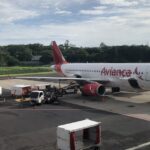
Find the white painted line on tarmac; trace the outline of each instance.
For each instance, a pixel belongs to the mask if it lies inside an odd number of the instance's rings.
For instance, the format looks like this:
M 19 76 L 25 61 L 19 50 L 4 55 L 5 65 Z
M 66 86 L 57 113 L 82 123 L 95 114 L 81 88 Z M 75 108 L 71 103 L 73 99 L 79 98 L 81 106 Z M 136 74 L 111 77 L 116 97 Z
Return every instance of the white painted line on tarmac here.
M 147 146 L 150 145 L 150 142 L 149 142 L 142 144 L 128 149 L 125 150 L 136 150 Z

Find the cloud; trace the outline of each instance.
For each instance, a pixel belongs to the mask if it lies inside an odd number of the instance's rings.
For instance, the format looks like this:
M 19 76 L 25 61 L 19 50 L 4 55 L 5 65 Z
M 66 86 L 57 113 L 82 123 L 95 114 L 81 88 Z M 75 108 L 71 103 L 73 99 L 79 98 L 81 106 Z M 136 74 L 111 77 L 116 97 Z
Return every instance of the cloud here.
M 86 2 L 90 2 L 90 0 L 81 0 L 83 1 L 77 0 L 68 1 L 66 0 L 58 0 L 60 1 L 52 0 L 13 0 L 1 0 L 0 5 L 0 14 L 1 18 L 0 19 L 0 23 L 13 23 L 16 21 L 27 19 L 33 19 L 37 17 L 46 15 L 50 17 L 52 17 L 51 14 L 64 15 L 68 15 L 73 13 L 70 10 L 74 7 L 78 8 L 76 7 L 83 5 L 88 3 Z
M 82 10 L 81 9 L 80 14 L 89 15 L 99 15 L 104 13 L 104 11 L 100 10 Z
M 37 26 L 33 26 L 29 28 L 25 26 L 16 26 L 12 25 L 10 31 L 6 28 L 5 32 L 1 32 L 0 34 L 0 38 L 1 44 L 4 43 L 6 44 L 11 43 L 33 43 L 40 42 L 46 44 L 50 44 L 50 40 L 55 40 L 59 43 L 64 43 L 66 39 L 67 40 L 68 40 L 72 43 L 78 46 L 99 46 L 100 43 L 103 42 L 109 45 L 135 44 L 144 44 L 148 42 L 149 40 L 149 36 L 150 32 L 149 30 L 149 26 L 143 27 L 137 28 L 139 27 L 129 26 L 126 22 L 127 20 L 123 18 L 119 17 L 115 16 L 117 17 L 111 17 L 108 19 L 105 17 L 97 17 L 93 19 L 93 17 L 91 20 L 73 23 L 61 24 L 48 24 Z M 37 35 L 39 36 L 34 36 Z
M 72 1 L 64 0 L 58 0 L 60 1 L 52 0 L 31 0 L 33 1 L 29 0 L 6 0 L 10 3 L 13 3 L 14 5 L 14 3 L 20 6 L 20 7 L 27 8 L 31 8 L 40 9 L 45 8 L 43 9 L 55 8 L 53 9 L 60 7 L 58 8 L 64 9 L 62 8 L 67 8 L 75 4 L 82 5 L 91 1 L 92 0 L 70 0 Z
M 138 4 L 138 1 L 136 0 L 131 0 L 133 1 L 129 0 L 131 1 L 125 0 L 100 0 L 101 4 L 113 5 L 118 6 L 133 6 Z
M 147 23 L 150 21 L 150 9 L 148 8 L 135 8 L 137 9 L 130 8 L 122 9 L 120 8 L 116 10 L 116 13 L 117 14 L 113 15 L 118 17 L 118 21 L 120 20 L 124 20 L 124 24 L 126 24 L 126 25 L 135 27 L 136 26 L 140 27 L 150 25 L 150 24 Z M 113 10 L 114 11 L 115 13 L 115 10 Z
M 4 1 L 1 1 L 0 4 L 0 14 L 1 18 L 0 19 L 0 23 L 9 23 L 17 20 L 29 18 L 35 17 L 39 15 L 37 12 L 29 10 L 27 10 L 19 8 L 16 6 Z
M 80 14 L 87 15 L 100 15 L 105 13 L 105 9 L 108 7 L 100 6 L 98 7 L 93 7 L 93 9 L 87 10 L 80 10 Z
M 51 40 L 55 40 L 59 43 L 64 43 L 65 39 L 66 40 L 72 41 L 70 42 L 79 46 L 99 46 L 100 43 L 103 42 L 110 45 L 133 44 L 138 44 L 147 43 L 149 41 L 150 29 L 149 31 L 150 21 L 150 1 L 146 0 L 94 0 L 98 3 L 94 3 L 90 0 L 74 0 L 70 1 L 66 0 L 58 0 L 60 1 L 52 0 L 1 0 L 0 5 L 0 44 L 4 44 L 21 43 L 31 43 L 40 42 L 44 44 L 49 44 Z M 5 26 L 1 23 L 6 23 Z
M 55 11 L 55 14 L 66 15 L 68 15 L 72 13 L 71 11 L 62 10 L 59 10 Z

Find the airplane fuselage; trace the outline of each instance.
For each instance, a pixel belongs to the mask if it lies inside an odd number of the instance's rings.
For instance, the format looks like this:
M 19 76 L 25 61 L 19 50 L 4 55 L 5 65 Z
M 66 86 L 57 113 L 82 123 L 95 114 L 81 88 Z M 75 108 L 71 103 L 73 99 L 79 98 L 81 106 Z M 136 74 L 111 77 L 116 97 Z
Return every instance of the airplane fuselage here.
M 73 77 L 73 76 L 82 78 L 97 79 L 97 81 L 102 81 L 107 82 L 107 86 L 114 87 L 120 87 L 121 90 L 132 89 L 137 89 L 136 85 L 137 86 L 138 84 L 138 88 L 146 90 L 150 90 L 150 63 L 70 63 L 66 64 L 62 64 L 61 66 L 61 70 L 64 75 L 68 77 Z M 135 84 L 133 83 L 136 82 Z

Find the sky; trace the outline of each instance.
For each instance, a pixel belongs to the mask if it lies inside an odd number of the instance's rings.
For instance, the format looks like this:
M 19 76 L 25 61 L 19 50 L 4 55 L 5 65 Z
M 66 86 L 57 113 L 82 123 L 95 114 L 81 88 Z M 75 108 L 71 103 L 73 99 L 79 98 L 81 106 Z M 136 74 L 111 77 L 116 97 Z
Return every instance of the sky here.
M 4 0 L 0 0 L 0 45 L 18 44 L 41 43 L 45 45 L 49 45 L 54 39 L 58 44 L 63 44 L 67 39 L 72 44 L 79 46 L 88 47 L 99 46 L 102 41 L 107 45 L 138 45 L 143 44 L 145 45 L 150 44 L 150 0 L 69 0 Z

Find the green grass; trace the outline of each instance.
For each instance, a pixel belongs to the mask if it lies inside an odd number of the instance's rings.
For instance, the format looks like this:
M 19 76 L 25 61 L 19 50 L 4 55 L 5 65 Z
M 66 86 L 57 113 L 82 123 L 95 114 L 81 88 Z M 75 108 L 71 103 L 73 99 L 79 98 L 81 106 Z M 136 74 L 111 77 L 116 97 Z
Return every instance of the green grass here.
M 35 74 L 40 74 L 47 73 L 51 71 L 49 66 L 44 66 L 40 67 L 42 66 L 30 67 L 23 67 L 18 66 L 14 67 L 0 67 L 0 76 L 11 76 L 15 75 L 13 76 L 20 75 L 24 75 L 28 74 L 26 75 L 30 74 L 28 75 L 32 74 L 30 75 Z

